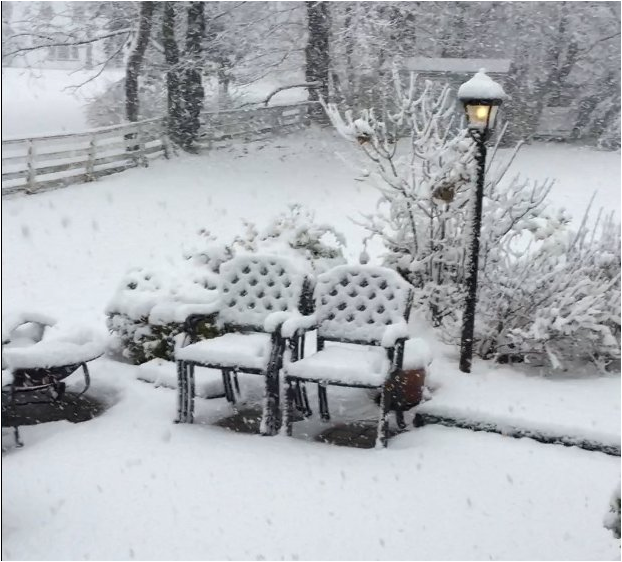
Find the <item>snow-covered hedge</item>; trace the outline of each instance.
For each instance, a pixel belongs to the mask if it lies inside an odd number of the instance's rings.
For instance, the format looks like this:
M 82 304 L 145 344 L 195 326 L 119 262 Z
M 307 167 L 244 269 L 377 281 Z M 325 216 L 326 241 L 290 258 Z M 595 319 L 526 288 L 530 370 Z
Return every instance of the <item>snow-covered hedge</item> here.
M 166 269 L 139 267 L 130 270 L 121 282 L 106 309 L 108 329 L 116 336 L 116 350 L 131 363 L 140 364 L 155 358 L 173 359 L 174 339 L 183 329 L 183 323 L 180 319 L 180 310 L 186 311 L 212 302 L 217 298 L 220 266 L 235 255 L 258 252 L 283 256 L 304 262 L 317 274 L 345 262 L 342 251 L 345 244 L 344 236 L 329 225 L 315 222 L 314 214 L 298 205 L 291 205 L 288 211 L 276 216 L 264 229 L 259 229 L 251 222 L 244 222 L 244 233 L 227 244 L 219 243 L 215 236 L 205 229 L 199 231 L 198 241 L 180 257 L 177 263 L 168 264 Z M 198 326 L 199 338 L 213 338 L 220 333 L 217 326 L 204 322 Z
M 474 352 L 484 358 L 533 360 L 542 358 L 555 368 L 564 366 L 569 360 L 588 358 L 602 365 L 620 356 L 620 226 L 614 216 L 599 216 L 595 226 L 588 226 L 587 216 L 578 229 L 572 230 L 570 218 L 563 210 L 550 209 L 546 201 L 553 182 L 538 182 L 519 176 L 508 179 L 505 174 L 520 147 L 520 143 L 503 163 L 496 160 L 503 130 L 489 151 L 487 166 L 480 245 L 479 276 Z M 417 288 L 419 303 L 426 306 L 431 322 L 440 328 L 440 334 L 449 343 L 459 343 L 470 244 L 475 174 L 474 144 L 465 130 L 455 130 L 460 117 L 446 87 L 420 82 L 412 75 L 409 86 L 402 83 L 399 72 L 394 72 L 394 110 L 380 114 L 369 108 L 356 117 L 332 104 L 325 107 L 335 128 L 348 140 L 357 144 L 374 167 L 371 176 L 381 193 L 376 211 L 362 219 L 370 237 L 379 237 L 386 247 L 385 264 L 397 270 Z
M 208 304 L 217 298 L 218 271 L 221 264 L 232 256 L 232 252 L 226 247 L 212 242 L 203 247 L 201 251 L 188 256 L 166 270 L 143 267 L 138 267 L 129 271 L 121 282 L 106 309 L 108 330 L 116 336 L 116 349 L 128 360 L 137 365 L 155 358 L 172 359 L 174 348 L 174 337 L 182 331 L 183 323 L 176 320 L 175 311 L 182 305 Z M 214 326 L 204 324 L 198 327 L 202 337 L 212 337 L 218 333 Z

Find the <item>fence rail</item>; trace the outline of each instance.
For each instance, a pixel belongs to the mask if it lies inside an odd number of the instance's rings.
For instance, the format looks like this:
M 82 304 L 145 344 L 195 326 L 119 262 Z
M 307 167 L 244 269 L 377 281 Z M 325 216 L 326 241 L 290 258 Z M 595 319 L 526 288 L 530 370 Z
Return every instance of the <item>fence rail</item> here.
M 90 182 L 107 175 L 116 173 L 138 166 L 148 166 L 150 160 L 163 156 L 170 158 L 176 150 L 168 139 L 165 118 L 157 118 L 138 122 L 105 127 L 84 132 L 2 140 L 2 196 L 19 193 L 31 194 L 79 183 Z M 254 140 L 298 129 L 308 124 L 307 103 L 272 107 L 203 113 L 201 117 L 202 126 L 199 135 L 198 148 L 208 150 L 229 145 L 233 139 Z

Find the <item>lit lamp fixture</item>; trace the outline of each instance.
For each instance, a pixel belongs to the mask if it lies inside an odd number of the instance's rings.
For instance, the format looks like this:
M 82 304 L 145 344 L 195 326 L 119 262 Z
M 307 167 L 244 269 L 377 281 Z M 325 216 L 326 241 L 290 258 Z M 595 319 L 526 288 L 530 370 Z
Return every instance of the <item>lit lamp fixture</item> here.
M 482 69 L 460 87 L 458 91 L 458 98 L 464 106 L 469 130 L 478 132 L 484 139 L 488 138 L 495 126 L 498 110 L 506 95 L 501 85 L 496 82 L 486 75 L 484 70 Z
M 506 96 L 502 86 L 490 78 L 482 69 L 460 87 L 458 91 L 458 98 L 464 106 L 467 120 L 468 129 L 477 146 L 475 157 L 477 164 L 477 180 L 472 227 L 471 245 L 468 249 L 470 259 L 467 272 L 465 305 L 461 337 L 460 370 L 470 374 L 472 361 L 475 313 L 477 297 L 477 285 L 480 237 L 482 216 L 482 206 L 484 191 L 484 179 L 486 159 L 486 141 L 494 128 L 499 107 Z

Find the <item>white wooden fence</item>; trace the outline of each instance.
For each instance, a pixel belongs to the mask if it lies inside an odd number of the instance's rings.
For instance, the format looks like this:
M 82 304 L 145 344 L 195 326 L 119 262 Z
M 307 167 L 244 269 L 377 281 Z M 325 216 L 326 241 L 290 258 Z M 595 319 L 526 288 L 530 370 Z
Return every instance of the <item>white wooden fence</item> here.
M 2 140 L 2 196 L 17 193 L 36 193 L 73 184 L 93 181 L 100 177 L 138 166 L 148 166 L 151 159 L 162 156 L 171 157 L 175 150 L 167 137 L 164 117 L 97 129 L 86 132 Z M 298 129 L 308 124 L 307 112 L 308 104 L 298 104 L 261 108 L 203 113 L 198 147 L 206 150 L 228 145 L 234 139 L 253 140 Z

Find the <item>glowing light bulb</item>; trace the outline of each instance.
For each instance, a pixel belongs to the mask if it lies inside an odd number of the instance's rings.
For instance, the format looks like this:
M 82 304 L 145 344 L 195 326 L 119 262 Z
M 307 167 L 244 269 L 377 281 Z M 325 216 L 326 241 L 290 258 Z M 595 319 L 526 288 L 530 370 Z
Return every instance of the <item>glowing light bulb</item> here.
M 486 120 L 488 115 L 488 110 L 490 109 L 486 106 L 478 106 L 476 110 L 476 117 L 477 119 Z

